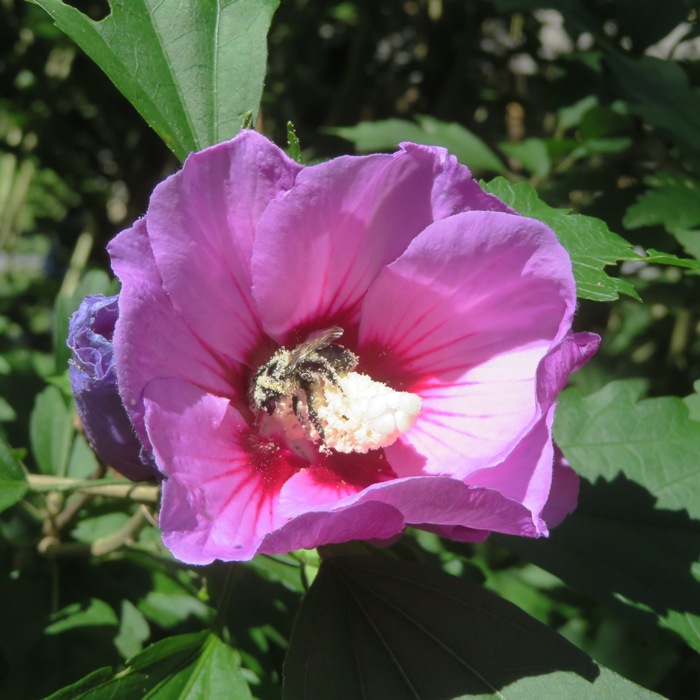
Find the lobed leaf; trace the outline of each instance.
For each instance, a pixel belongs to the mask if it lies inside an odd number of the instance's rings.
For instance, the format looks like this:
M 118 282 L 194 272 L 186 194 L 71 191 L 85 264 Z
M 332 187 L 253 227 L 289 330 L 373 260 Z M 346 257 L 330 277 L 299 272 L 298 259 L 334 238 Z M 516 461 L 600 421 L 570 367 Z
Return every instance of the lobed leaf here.
M 687 253 L 700 261 L 700 181 L 685 175 L 662 172 L 645 179 L 645 184 L 650 186 L 626 212 L 623 222 L 626 227 L 631 229 L 660 224 L 683 246 Z
M 493 194 L 524 216 L 532 217 L 550 226 L 571 256 L 578 297 L 599 301 L 610 301 L 618 298 L 619 293 L 624 293 L 636 299 L 640 299 L 633 286 L 625 280 L 608 276 L 604 268 L 621 260 L 639 259 L 627 241 L 609 230 L 604 221 L 595 218 L 578 214 L 571 214 L 564 210 L 551 207 L 539 198 L 533 187 L 526 183 L 511 184 L 504 177 L 498 177 L 487 183 L 481 183 L 485 190 Z
M 422 700 L 441 698 L 506 698 L 510 700 L 550 697 L 562 700 L 592 698 L 652 698 L 657 696 L 595 664 L 589 657 L 551 630 L 512 605 L 482 588 L 433 569 L 406 562 L 366 557 L 335 557 L 325 560 L 301 607 L 285 662 L 283 700 L 354 700 L 358 698 L 382 698 Z
M 223 0 L 216 2 L 141 0 L 110 0 L 112 14 L 97 23 L 60 0 L 30 0 L 45 10 L 55 21 L 57 26 L 79 45 L 100 67 L 149 124 L 182 161 L 189 153 L 233 137 L 238 132 L 246 112 L 257 113 L 261 96 L 267 56 L 266 35 L 279 0 Z
M 623 610 L 640 620 L 651 612 L 662 626 L 674 630 L 691 646 L 700 652 L 700 439 L 700 423 L 689 416 L 689 407 L 698 408 L 697 396 L 686 402 L 673 396 L 640 400 L 643 383 L 635 381 L 614 382 L 586 398 L 575 388 L 561 393 L 554 436 L 573 468 L 584 478 L 577 510 L 554 531 L 549 539 L 536 541 L 506 537 L 498 537 L 507 547 L 555 574 L 576 589 L 611 602 L 624 601 Z

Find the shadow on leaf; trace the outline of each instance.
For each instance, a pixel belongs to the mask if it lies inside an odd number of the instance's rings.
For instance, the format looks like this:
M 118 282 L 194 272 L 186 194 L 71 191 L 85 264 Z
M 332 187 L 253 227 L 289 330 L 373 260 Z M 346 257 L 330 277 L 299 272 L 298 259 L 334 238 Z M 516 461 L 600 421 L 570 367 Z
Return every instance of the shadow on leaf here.
M 671 611 L 700 615 L 700 582 L 691 574 L 691 566 L 700 560 L 700 522 L 690 518 L 685 510 L 665 510 L 656 507 L 656 498 L 641 485 L 619 473 L 613 481 L 598 479 L 594 484 L 582 480 L 578 509 L 553 531 L 550 538 L 537 541 L 498 535 L 496 540 L 513 551 L 558 576 L 574 588 L 597 597 L 616 599 L 620 596 L 663 617 Z
M 500 691 L 507 686 L 515 698 L 532 691 L 541 697 L 578 698 L 602 691 L 616 697 L 657 697 L 596 665 L 589 657 L 551 630 L 506 601 L 480 587 L 435 570 L 412 563 L 369 557 L 331 557 L 325 561 L 304 602 L 295 626 L 285 664 L 284 700 L 295 700 L 377 698 L 439 700 L 467 697 L 503 697 Z

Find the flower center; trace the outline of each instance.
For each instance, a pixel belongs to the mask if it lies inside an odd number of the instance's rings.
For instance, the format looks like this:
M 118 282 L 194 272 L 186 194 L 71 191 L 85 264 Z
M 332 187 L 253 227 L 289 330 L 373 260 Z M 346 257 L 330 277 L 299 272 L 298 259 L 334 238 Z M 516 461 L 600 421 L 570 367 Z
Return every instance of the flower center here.
M 294 448 L 303 453 L 307 452 L 310 443 L 320 443 L 319 451 L 357 452 L 363 453 L 390 445 L 415 424 L 421 408 L 421 398 L 415 394 L 396 391 L 366 375 L 354 371 L 360 359 L 348 349 L 334 342 L 343 332 L 341 328 L 334 327 L 312 335 L 293 349 L 281 348 L 254 375 L 249 387 L 250 406 L 262 420 L 260 427 L 261 433 L 283 432 Z

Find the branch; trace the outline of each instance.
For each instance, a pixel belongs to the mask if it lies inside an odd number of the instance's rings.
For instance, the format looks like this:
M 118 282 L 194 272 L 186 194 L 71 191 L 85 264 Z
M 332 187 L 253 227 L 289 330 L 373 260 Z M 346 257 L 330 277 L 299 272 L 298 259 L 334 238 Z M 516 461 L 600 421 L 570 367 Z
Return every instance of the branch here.
M 75 491 L 83 494 L 116 498 L 125 498 L 139 503 L 152 504 L 157 503 L 160 490 L 159 486 L 138 484 L 122 479 L 79 480 L 63 477 L 34 474 L 28 474 L 27 479 L 31 490 L 38 493 L 44 492 Z

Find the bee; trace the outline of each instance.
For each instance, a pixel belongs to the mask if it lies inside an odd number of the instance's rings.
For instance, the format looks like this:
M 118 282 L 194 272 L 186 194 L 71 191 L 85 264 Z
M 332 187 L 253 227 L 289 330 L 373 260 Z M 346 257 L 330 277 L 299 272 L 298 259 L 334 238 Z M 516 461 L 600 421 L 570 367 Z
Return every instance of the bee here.
M 338 374 L 352 371 L 357 366 L 359 359 L 353 352 L 334 342 L 345 332 L 339 327 L 332 327 L 321 331 L 310 334 L 305 341 L 290 349 L 282 347 L 263 365 L 255 372 L 249 386 L 248 396 L 252 408 L 257 411 L 257 416 L 264 410 L 269 416 L 274 413 L 280 400 L 286 397 L 291 398 L 293 414 L 299 418 L 299 407 L 302 396 L 305 400 L 309 420 L 323 440 L 323 431 L 317 419 L 313 401 L 314 391 L 324 380 L 338 386 Z

